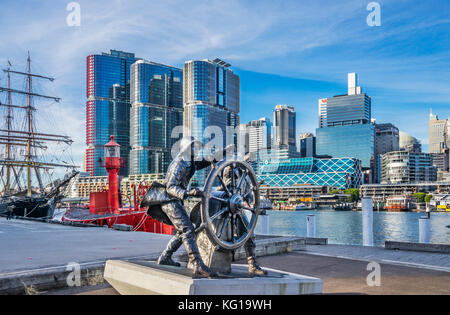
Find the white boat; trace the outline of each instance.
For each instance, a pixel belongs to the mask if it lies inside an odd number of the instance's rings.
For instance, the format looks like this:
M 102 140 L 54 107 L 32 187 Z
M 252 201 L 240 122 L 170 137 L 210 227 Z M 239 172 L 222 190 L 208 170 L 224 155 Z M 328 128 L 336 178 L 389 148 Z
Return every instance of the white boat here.
M 308 210 L 312 209 L 311 208 L 307 206 L 303 203 L 300 203 L 295 209 L 297 211 Z

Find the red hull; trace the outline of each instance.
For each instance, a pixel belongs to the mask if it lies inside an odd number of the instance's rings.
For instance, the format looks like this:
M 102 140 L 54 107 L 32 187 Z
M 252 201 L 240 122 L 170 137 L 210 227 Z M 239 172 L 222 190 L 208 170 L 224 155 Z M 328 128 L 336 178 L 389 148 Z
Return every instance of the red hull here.
M 133 226 L 133 231 L 136 231 L 174 235 L 174 227 L 163 223 L 154 219 L 147 215 L 145 210 L 131 211 L 128 209 L 119 209 L 120 213 L 116 215 L 114 214 L 106 214 L 98 216 L 90 215 L 89 208 L 79 208 L 77 209 L 69 209 L 63 217 L 61 221 L 75 222 L 85 224 L 92 224 L 100 226 L 104 226 L 107 225 L 110 229 L 116 224 L 124 224 Z

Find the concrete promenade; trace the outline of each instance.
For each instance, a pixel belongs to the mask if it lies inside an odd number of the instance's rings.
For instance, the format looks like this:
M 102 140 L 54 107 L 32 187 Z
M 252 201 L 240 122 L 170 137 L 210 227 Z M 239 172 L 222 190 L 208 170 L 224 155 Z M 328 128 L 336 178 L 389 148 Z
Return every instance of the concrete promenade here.
M 450 272 L 450 254 L 446 254 L 423 252 L 392 250 L 387 250 L 382 247 L 370 247 L 343 245 L 329 245 L 325 246 L 307 245 L 307 253 L 315 255 L 321 255 L 330 257 L 343 258 L 370 262 L 371 261 L 375 261 L 383 263 L 423 268 L 434 270 Z
M 433 295 L 450 295 L 450 272 L 443 271 L 439 271 L 393 264 L 380 263 L 380 286 L 368 286 L 367 279 L 372 270 L 367 270 L 368 262 L 359 260 L 339 258 L 328 256 L 320 256 L 307 252 L 294 252 L 282 255 L 261 257 L 259 261 L 261 265 L 270 268 L 321 278 L 323 282 L 323 294 L 365 294 L 388 295 L 432 294 Z M 105 290 L 104 295 L 109 291 Z
M 0 216 L 0 275 L 7 273 L 28 270 L 38 269 L 55 266 L 65 265 L 71 262 L 82 263 L 101 261 L 109 259 L 128 257 L 147 257 L 157 256 L 164 248 L 171 236 L 141 232 L 123 232 L 101 227 L 76 227 L 16 219 L 9 221 Z
M 155 259 L 164 248 L 171 236 L 141 232 L 126 232 L 97 227 L 77 227 L 22 220 L 8 221 L 0 216 L 0 292 L 6 293 L 9 285 L 22 286 L 21 282 L 33 286 L 36 280 L 33 275 L 40 274 L 48 277 L 48 284 L 58 283 L 63 291 L 55 291 L 50 288 L 42 291 L 70 294 L 86 291 L 90 294 L 115 294 L 114 290 L 103 283 L 97 291 L 96 286 L 77 288 L 65 288 L 67 274 L 66 267 L 69 262 L 79 263 L 84 271 L 94 270 L 101 275 L 104 262 L 108 259 Z M 269 243 L 285 243 L 285 248 L 279 247 L 278 254 L 288 249 L 289 253 L 266 256 L 259 259 L 263 266 L 320 278 L 324 280 L 324 293 L 403 294 L 450 294 L 450 254 L 446 254 L 390 250 L 379 247 L 372 247 L 333 245 L 306 245 L 306 251 L 297 251 L 298 238 L 274 238 L 262 237 L 257 242 L 260 248 L 268 248 Z M 377 261 L 381 264 L 382 287 L 368 287 L 365 279 L 369 273 L 366 269 L 368 262 Z M 276 252 L 266 250 L 268 255 Z M 180 250 L 179 256 L 185 251 Z

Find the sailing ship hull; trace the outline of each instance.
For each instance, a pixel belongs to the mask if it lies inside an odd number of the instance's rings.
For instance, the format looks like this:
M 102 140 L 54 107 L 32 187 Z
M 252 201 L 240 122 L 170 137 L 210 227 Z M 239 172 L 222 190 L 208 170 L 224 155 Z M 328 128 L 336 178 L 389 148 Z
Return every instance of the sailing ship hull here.
M 14 206 L 13 210 L 14 216 L 22 217 L 37 218 L 45 218 L 49 219 L 53 218 L 55 208 L 55 204 L 53 202 L 49 202 L 49 199 L 45 198 L 26 198 L 24 199 L 20 199 L 3 203 L 1 206 L 3 213 L 6 213 L 8 205 L 12 205 Z

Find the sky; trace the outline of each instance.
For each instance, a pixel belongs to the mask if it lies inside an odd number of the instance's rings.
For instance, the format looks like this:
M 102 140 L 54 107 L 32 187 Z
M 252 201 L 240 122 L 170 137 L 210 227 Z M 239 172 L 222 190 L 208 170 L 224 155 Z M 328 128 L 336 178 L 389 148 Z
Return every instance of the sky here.
M 182 68 L 186 60 L 218 57 L 230 63 L 241 80 L 241 123 L 266 116 L 272 119 L 274 105 L 285 104 L 293 106 L 297 114 L 297 133 L 314 132 L 318 124 L 318 99 L 347 93 L 347 73 L 356 72 L 363 91 L 372 97 L 372 116 L 380 123 L 390 122 L 419 139 L 427 152 L 428 147 L 428 120 L 430 109 L 441 118 L 450 117 L 450 0 L 413 1 L 409 0 L 380 0 L 381 25 L 370 27 L 367 22 L 369 0 L 330 1 L 326 0 L 238 1 L 193 0 L 189 1 L 79 0 L 80 14 L 80 26 L 68 26 L 67 21 L 69 1 L 59 0 L 35 1 L 31 0 L 1 0 L 0 5 L 0 66 L 5 67 L 9 59 L 16 71 L 25 70 L 27 51 L 31 51 L 32 71 L 55 77 L 55 83 L 36 85 L 37 91 L 61 97 L 61 103 L 49 103 L 41 110 L 38 128 L 70 135 L 75 141 L 71 149 L 75 162 L 80 165 L 85 147 L 86 85 L 86 56 L 116 49 L 135 53 L 137 57 Z M 0 75 L 0 86 L 5 86 L 5 75 Z

